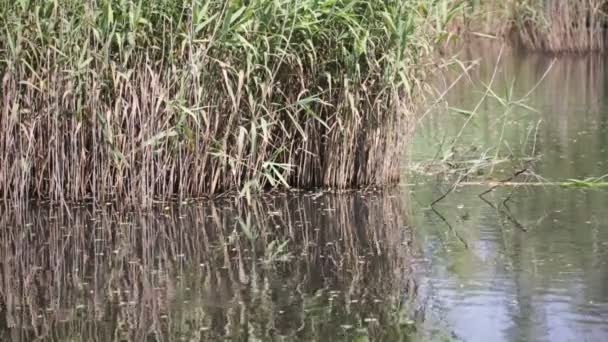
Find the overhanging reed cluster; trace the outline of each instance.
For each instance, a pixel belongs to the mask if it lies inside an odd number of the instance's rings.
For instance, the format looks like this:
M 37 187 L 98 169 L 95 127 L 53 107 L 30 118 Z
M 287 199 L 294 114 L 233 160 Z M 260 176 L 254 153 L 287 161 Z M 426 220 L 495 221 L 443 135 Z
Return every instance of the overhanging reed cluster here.
M 225 1 L 221 0 L 166 1 L 104 0 L 62 0 L 58 1 L 3 1 L 0 5 L 0 194 L 5 201 L 32 198 L 70 200 L 118 198 L 145 204 L 152 199 L 185 198 L 233 190 L 249 193 L 270 186 L 325 187 L 340 188 L 390 184 L 399 178 L 399 161 L 412 120 L 411 110 L 419 91 L 423 73 L 419 66 L 433 38 L 425 29 L 429 14 L 424 1 L 288 0 Z

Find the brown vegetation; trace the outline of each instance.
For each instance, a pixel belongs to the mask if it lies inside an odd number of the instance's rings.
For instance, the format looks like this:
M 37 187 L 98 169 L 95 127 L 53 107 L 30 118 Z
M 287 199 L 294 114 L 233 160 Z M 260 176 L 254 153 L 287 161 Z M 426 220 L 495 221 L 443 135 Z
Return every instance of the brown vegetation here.
M 469 34 L 486 37 L 490 36 L 506 38 L 524 46 L 527 50 L 554 53 L 572 52 L 576 53 L 595 52 L 605 52 L 608 39 L 608 0 L 575 0 L 571 1 L 551 0 L 508 0 L 504 1 L 484 0 L 467 1 L 468 6 L 463 6 L 462 11 L 450 24 L 452 32 L 457 32 L 460 38 Z
M 592 51 L 605 52 L 608 41 L 608 23 L 607 18 L 608 0 L 560 1 L 554 0 L 532 1 L 528 0 L 518 3 L 515 20 L 515 28 L 522 43 L 527 49 L 551 52 L 587 52 Z

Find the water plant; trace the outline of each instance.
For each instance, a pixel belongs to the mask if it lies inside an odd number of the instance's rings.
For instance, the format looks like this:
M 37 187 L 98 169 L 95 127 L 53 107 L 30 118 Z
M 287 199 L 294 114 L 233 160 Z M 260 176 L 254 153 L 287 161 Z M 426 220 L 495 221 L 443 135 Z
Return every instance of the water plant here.
M 515 8 L 514 26 L 523 45 L 528 49 L 552 52 L 572 52 L 605 51 L 607 34 L 606 30 L 608 3 L 604 0 L 567 1 L 547 0 L 525 0 L 523 1 L 515 1 Z
M 359 0 L 278 0 L 225 1 L 215 0 L 167 1 L 163 0 L 31 1 L 1 1 L 0 6 L 0 197 L 8 202 L 37 197 L 60 201 L 89 199 L 97 202 L 114 198 L 146 205 L 154 199 L 189 198 L 235 190 L 248 194 L 270 186 L 323 187 L 340 188 L 388 184 L 398 180 L 400 156 L 412 124 L 413 109 L 423 93 L 427 57 L 439 38 L 447 13 L 443 2 L 420 0 L 363 1 Z
M 558 184 L 563 187 L 579 187 L 590 188 L 607 187 L 608 185 L 606 178 L 608 178 L 608 174 L 600 177 L 588 177 L 584 179 L 569 179 L 565 181 L 559 182 Z
M 452 31 L 464 31 L 475 36 L 488 37 L 506 37 L 519 43 L 529 50 L 556 53 L 570 52 L 579 53 L 594 51 L 603 53 L 606 49 L 606 42 L 608 37 L 607 24 L 607 18 L 608 3 L 604 0 L 575 0 L 571 1 L 551 0 L 510 0 L 502 1 L 480 0 L 471 0 L 466 2 L 468 6 L 463 6 L 460 14 L 452 24 Z

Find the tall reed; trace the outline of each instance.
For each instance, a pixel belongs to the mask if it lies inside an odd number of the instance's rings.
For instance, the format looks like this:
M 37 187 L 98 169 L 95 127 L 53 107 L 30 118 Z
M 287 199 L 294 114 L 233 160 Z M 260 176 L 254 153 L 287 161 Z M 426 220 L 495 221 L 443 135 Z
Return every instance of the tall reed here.
M 584 52 L 595 51 L 602 52 L 606 50 L 608 39 L 608 23 L 607 19 L 608 1 L 604 0 L 565 1 L 551 0 L 527 0 L 518 2 L 514 24 L 519 37 L 524 46 L 529 49 L 552 52 Z
M 574 0 L 570 1 L 554 0 L 507 0 L 503 1 L 483 0 L 471 0 L 467 2 L 451 25 L 451 31 L 462 31 L 484 36 L 488 34 L 514 39 L 517 43 L 521 43 L 528 50 L 554 53 L 571 52 L 579 53 L 584 52 L 605 52 L 608 39 L 608 0 Z
M 153 199 L 186 198 L 232 190 L 251 192 L 270 186 L 324 187 L 341 188 L 390 184 L 399 178 L 399 162 L 411 125 L 414 105 L 421 94 L 425 73 L 424 60 L 438 36 L 435 1 L 419 0 L 364 1 L 360 0 L 253 0 L 249 1 L 195 0 L 92 0 L 30 1 L 0 1 L 0 196 L 6 200 L 21 200 L 29 197 L 57 200 L 107 199 L 114 198 L 145 204 Z

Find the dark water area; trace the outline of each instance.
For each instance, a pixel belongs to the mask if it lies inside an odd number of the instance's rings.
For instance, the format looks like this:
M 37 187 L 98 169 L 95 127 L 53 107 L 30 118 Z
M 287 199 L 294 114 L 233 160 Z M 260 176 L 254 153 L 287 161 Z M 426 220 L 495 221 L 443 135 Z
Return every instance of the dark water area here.
M 416 315 L 415 284 L 411 281 L 412 231 L 407 220 L 407 204 L 397 195 L 384 192 L 340 194 L 294 193 L 263 197 L 248 205 L 234 199 L 183 206 L 162 207 L 152 212 L 129 212 L 112 205 L 95 209 L 89 207 L 57 208 L 48 206 L 4 213 L 0 222 L 0 340 L 13 341 L 51 340 L 56 341 L 211 341 L 222 340 L 245 341 L 272 340 L 407 340 L 413 335 Z
M 416 244 L 419 254 L 417 267 L 420 295 L 425 301 L 427 316 L 426 326 L 440 324 L 451 331 L 455 340 L 472 341 L 607 341 L 608 335 L 608 187 L 565 187 L 554 184 L 571 179 L 600 178 L 608 173 L 608 108 L 606 62 L 602 56 L 562 56 L 554 60 L 551 56 L 525 54 L 507 49 L 500 54 L 500 46 L 473 47 L 467 56 L 481 58 L 480 67 L 471 73 L 471 79 L 459 83 L 447 98 L 451 109 L 440 108 L 425 119 L 418 129 L 412 161 L 418 168 L 430 159 L 443 159 L 456 168 L 466 165 L 483 165 L 484 160 L 503 160 L 494 166 L 486 165 L 465 180 L 472 184 L 459 187 L 435 206 L 436 211 L 428 209 L 429 204 L 448 190 L 454 180 L 443 173 L 419 172 L 412 175 L 412 210 Z M 491 188 L 483 180 L 504 180 L 525 169 L 529 170 L 514 178 L 513 182 L 532 182 L 536 185 L 500 187 L 480 198 L 480 194 Z M 486 84 L 508 105 L 491 98 L 481 101 Z M 460 132 L 461 136 L 456 147 L 450 150 L 443 145 Z M 463 130 L 468 117 L 461 114 L 473 110 L 479 103 L 479 109 Z M 514 104 L 532 91 L 523 102 L 532 109 Z

